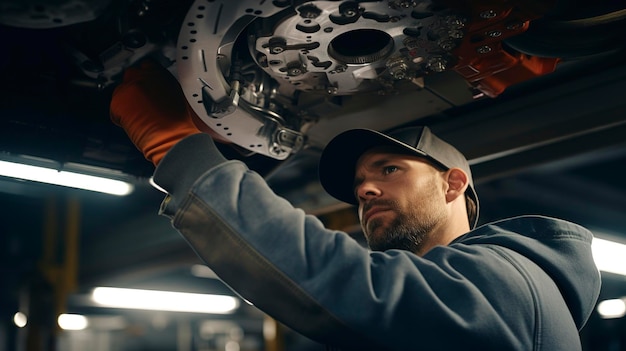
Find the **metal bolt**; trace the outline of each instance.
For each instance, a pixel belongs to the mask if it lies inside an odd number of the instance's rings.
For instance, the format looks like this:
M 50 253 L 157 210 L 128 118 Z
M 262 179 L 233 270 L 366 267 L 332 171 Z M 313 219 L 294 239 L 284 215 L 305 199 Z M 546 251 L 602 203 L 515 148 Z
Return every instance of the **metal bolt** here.
M 359 11 L 360 11 L 359 5 L 355 2 L 346 2 L 338 7 L 341 15 L 347 17 L 354 17 L 359 15 Z
M 289 68 L 287 71 L 287 75 L 290 76 L 298 76 L 304 73 L 302 69 L 297 67 L 292 67 L 294 68 Z
M 275 155 L 279 155 L 283 153 L 284 151 L 281 147 L 277 145 L 273 145 L 270 149 L 270 153 L 271 153 Z
M 462 30 L 456 29 L 452 29 L 448 31 L 448 35 L 452 38 L 457 39 L 461 39 L 464 37 L 464 33 Z
M 493 30 L 488 32 L 487 33 L 487 34 L 489 37 L 496 38 L 501 36 L 502 34 L 502 32 L 497 30 Z
M 492 51 L 492 49 L 491 47 L 487 45 L 484 45 L 479 47 L 475 50 L 480 54 L 484 54 L 488 53 Z
M 497 16 L 497 14 L 495 11 L 491 10 L 487 10 L 480 13 L 480 17 L 484 19 L 489 19 L 493 18 Z
M 432 57 L 428 60 L 427 67 L 431 70 L 435 72 L 442 72 L 446 70 L 447 66 L 447 62 L 444 58 L 439 56 L 434 56 L 436 57 Z
M 450 51 L 456 47 L 456 43 L 452 40 L 450 39 L 446 39 L 444 40 L 440 40 L 438 44 L 443 50 Z
M 412 50 L 413 50 L 419 47 L 419 42 L 414 38 L 410 37 L 406 37 L 403 41 L 403 44 L 407 49 Z
M 402 80 L 406 78 L 407 76 L 407 72 L 408 66 L 401 62 L 393 65 L 389 67 L 389 71 L 391 76 L 395 79 L 398 80 Z
M 390 75 L 397 80 L 402 80 L 407 78 L 408 68 L 409 68 L 405 58 L 401 57 L 395 57 L 397 58 L 392 58 L 387 61 L 386 65 Z
M 337 73 L 341 73 L 346 71 L 347 70 L 347 66 L 343 65 L 337 65 L 335 68 L 335 72 Z
M 463 28 L 467 22 L 467 18 L 455 15 L 453 15 L 445 17 L 445 22 L 449 25 L 456 28 Z
M 275 46 L 270 48 L 270 53 L 274 54 L 278 54 L 283 52 L 284 50 L 284 48 L 279 46 Z
M 397 80 L 404 80 L 406 77 L 406 72 L 398 69 L 399 70 L 395 70 L 392 72 L 392 76 Z
M 338 88 L 336 87 L 328 87 L 327 89 L 327 93 L 330 94 L 337 94 L 338 90 Z

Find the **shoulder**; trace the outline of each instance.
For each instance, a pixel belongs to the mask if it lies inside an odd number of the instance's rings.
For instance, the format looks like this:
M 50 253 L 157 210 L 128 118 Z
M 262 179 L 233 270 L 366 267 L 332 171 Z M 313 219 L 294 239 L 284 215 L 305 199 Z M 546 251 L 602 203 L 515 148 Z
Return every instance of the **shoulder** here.
M 500 220 L 485 224 L 478 227 L 464 235 L 458 238 L 452 243 L 468 243 L 466 244 L 478 243 L 484 240 L 491 241 L 495 239 L 511 240 L 521 236 L 541 241 L 552 240 L 579 240 L 587 243 L 591 243 L 593 235 L 589 230 L 578 224 L 561 219 L 551 217 L 536 215 L 524 215 Z

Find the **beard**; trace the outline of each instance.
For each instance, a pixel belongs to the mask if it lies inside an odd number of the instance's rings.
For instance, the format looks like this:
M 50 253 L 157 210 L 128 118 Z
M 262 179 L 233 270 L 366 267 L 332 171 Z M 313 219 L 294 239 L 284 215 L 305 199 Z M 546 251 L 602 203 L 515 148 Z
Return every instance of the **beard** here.
M 392 249 L 397 249 L 406 250 L 412 252 L 418 252 L 426 235 L 429 231 L 428 228 L 410 226 L 403 217 L 405 215 L 398 215 L 386 228 L 380 228 L 385 224 L 380 220 L 372 220 L 369 226 L 372 229 L 368 232 L 372 233 L 381 230 L 381 234 L 375 236 L 366 234 L 367 243 L 371 250 L 376 251 L 384 251 Z
M 415 199 L 410 202 L 407 210 L 404 212 L 398 201 L 392 200 L 375 200 L 371 203 L 367 204 L 364 212 L 369 208 L 376 205 L 388 208 L 396 214 L 395 218 L 389 223 L 382 218 L 373 218 L 366 224 L 362 223 L 363 230 L 369 247 L 374 251 L 384 251 L 392 249 L 406 250 L 415 253 L 419 252 L 423 244 L 425 238 L 441 223 L 445 221 L 446 215 L 445 205 L 438 202 L 436 193 L 434 191 L 420 197 L 419 201 Z

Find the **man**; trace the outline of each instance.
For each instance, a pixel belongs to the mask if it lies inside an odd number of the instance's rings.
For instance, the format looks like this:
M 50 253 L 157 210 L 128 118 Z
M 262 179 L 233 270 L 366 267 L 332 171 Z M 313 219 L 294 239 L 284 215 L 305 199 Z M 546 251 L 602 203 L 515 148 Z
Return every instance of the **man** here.
M 478 201 L 467 160 L 459 151 L 435 136 L 425 126 L 398 130 L 388 136 L 374 131 L 357 129 L 346 132 L 333 139 L 324 150 L 320 163 L 320 180 L 326 191 L 337 199 L 359 206 L 359 215 L 364 233 L 371 249 L 379 251 L 390 249 L 403 249 L 422 255 L 435 245 L 446 245 L 475 226 L 478 220 Z
M 157 166 L 153 180 L 168 193 L 161 209 L 203 260 L 235 291 L 277 320 L 315 340 L 348 350 L 581 350 L 578 333 L 594 308 L 601 281 L 590 252 L 591 233 L 578 225 L 554 219 L 535 216 L 513 218 L 475 228 L 478 202 L 467 161 L 459 152 L 424 128 L 408 128 L 389 136 L 370 130 L 347 131 L 330 142 L 320 160 L 320 179 L 326 190 L 337 198 L 358 205 L 361 223 L 372 251 L 362 247 L 344 233 L 325 229 L 319 220 L 292 207 L 287 201 L 275 195 L 260 176 L 246 168 L 244 163 L 223 158 L 209 135 L 198 130 L 191 112 L 175 79 L 155 63 L 146 62 L 127 70 L 123 83 L 115 90 L 111 105 L 112 120 L 123 127 L 136 146 Z

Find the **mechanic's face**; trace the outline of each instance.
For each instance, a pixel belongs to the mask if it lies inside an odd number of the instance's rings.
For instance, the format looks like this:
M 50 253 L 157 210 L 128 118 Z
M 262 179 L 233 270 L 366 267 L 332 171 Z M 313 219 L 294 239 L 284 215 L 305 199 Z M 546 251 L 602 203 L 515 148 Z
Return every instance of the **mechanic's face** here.
M 367 242 L 372 250 L 381 251 L 392 249 L 402 249 L 418 253 L 425 237 L 446 220 L 447 216 L 444 181 L 442 173 L 422 158 L 412 155 L 400 154 L 397 149 L 386 147 L 378 147 L 365 152 L 357 162 L 355 180 L 355 194 L 359 203 L 359 217 Z

